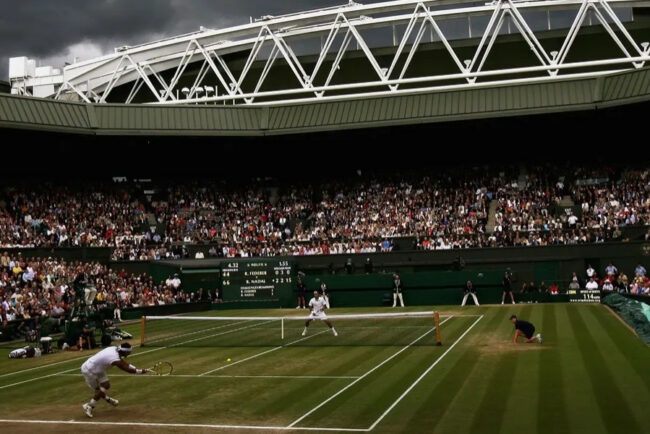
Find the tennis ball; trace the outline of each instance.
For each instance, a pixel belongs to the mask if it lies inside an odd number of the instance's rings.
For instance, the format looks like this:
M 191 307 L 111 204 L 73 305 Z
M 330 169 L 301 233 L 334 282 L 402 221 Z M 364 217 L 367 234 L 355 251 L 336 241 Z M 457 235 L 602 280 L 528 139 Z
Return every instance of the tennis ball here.
M 228 358 L 227 361 L 229 364 L 231 362 L 231 358 Z

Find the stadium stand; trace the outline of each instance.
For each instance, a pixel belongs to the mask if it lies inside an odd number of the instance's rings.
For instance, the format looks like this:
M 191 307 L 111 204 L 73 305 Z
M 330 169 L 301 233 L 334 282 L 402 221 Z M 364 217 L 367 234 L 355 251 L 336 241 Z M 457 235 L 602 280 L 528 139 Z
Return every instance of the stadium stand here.
M 587 168 L 541 166 L 535 167 L 505 167 L 497 169 L 468 168 L 461 174 L 444 171 L 403 175 L 398 178 L 379 176 L 332 180 L 316 184 L 300 184 L 277 180 L 261 180 L 241 185 L 218 181 L 198 180 L 155 186 L 156 194 L 147 196 L 133 183 L 101 183 L 67 186 L 50 183 L 40 186 L 37 192 L 26 187 L 5 187 L 0 205 L 0 246 L 5 248 L 30 247 L 112 247 L 114 260 L 154 260 L 187 257 L 184 245 L 208 244 L 212 246 L 208 254 L 215 257 L 255 257 L 368 253 L 390 251 L 396 239 L 414 236 L 416 249 L 431 250 L 480 247 L 533 246 L 590 243 L 622 238 L 622 228 L 650 224 L 650 191 L 647 170 L 621 170 L 613 167 Z

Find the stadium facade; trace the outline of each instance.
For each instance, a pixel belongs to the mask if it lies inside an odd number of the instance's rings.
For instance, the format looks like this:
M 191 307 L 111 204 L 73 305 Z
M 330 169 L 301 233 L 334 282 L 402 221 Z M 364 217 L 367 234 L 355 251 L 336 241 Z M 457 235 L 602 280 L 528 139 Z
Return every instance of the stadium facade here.
M 496 1 L 492 2 L 399 0 L 365 5 L 352 2 L 342 6 L 279 16 L 264 16 L 244 25 L 218 30 L 203 28 L 196 32 L 136 46 L 118 46 L 113 54 L 68 65 L 62 69 L 35 66 L 37 61 L 23 57 L 10 59 L 11 96 L 0 96 L 0 125 L 6 128 L 24 128 L 98 135 L 215 135 L 236 136 L 298 133 L 559 112 L 591 110 L 647 102 L 650 98 L 650 2 L 613 0 Z

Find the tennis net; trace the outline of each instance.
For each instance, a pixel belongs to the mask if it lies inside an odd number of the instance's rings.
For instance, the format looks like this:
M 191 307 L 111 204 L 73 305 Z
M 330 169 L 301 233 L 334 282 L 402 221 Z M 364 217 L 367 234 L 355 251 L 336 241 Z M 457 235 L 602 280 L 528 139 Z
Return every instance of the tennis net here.
M 438 312 L 427 312 L 415 312 L 345 315 L 328 315 L 327 318 L 336 331 L 337 335 L 324 322 L 317 319 L 311 322 L 306 331 L 304 325 L 309 316 L 246 317 L 174 316 L 153 316 L 141 317 L 141 345 L 156 347 L 245 347 L 282 346 L 286 345 L 297 346 L 413 346 L 440 345 L 440 324 Z

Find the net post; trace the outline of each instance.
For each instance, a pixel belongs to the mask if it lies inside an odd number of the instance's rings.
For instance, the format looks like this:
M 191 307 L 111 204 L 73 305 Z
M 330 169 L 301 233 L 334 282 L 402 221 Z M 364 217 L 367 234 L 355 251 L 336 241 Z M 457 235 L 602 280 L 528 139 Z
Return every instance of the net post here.
M 436 345 L 438 346 L 442 345 L 441 342 L 440 324 L 439 319 L 439 315 L 438 311 L 434 311 L 434 320 L 436 331 Z
M 284 340 L 284 317 L 282 317 L 281 320 L 281 339 Z
M 145 346 L 145 336 L 146 316 L 142 316 L 141 319 L 141 327 L 140 340 L 140 344 L 141 346 Z

